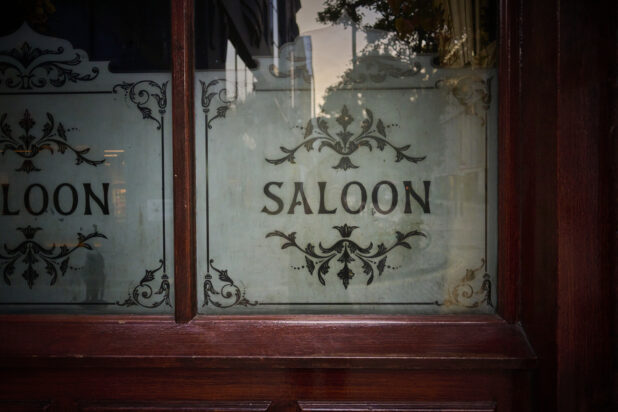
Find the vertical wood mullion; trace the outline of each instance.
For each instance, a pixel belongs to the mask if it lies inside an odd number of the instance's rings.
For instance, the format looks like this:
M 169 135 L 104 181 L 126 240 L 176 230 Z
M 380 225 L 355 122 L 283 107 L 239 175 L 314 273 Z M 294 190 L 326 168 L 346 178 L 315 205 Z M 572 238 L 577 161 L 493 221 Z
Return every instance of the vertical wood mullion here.
M 519 283 L 521 246 L 520 225 L 521 208 L 519 202 L 520 143 L 518 138 L 519 126 L 518 118 L 520 89 L 519 82 L 519 36 L 521 23 L 520 16 L 521 5 L 519 1 L 502 0 L 500 4 L 499 45 L 498 67 L 499 71 L 499 130 L 498 169 L 499 179 L 498 204 L 498 313 L 509 322 L 518 321 L 518 304 L 520 296 Z
M 611 408 L 612 394 L 611 382 L 612 368 L 611 360 L 616 348 L 612 340 L 613 294 L 616 290 L 610 275 L 610 247 L 612 235 L 610 216 L 611 133 L 614 126 L 611 122 L 611 107 L 612 89 L 615 79 L 612 67 L 616 48 L 615 3 L 593 2 L 586 4 L 575 1 L 561 0 L 558 9 L 556 127 L 556 185 L 557 257 L 556 292 L 556 362 L 557 372 L 555 397 L 558 411 L 596 411 Z
M 195 207 L 194 96 L 194 17 L 194 0 L 171 0 L 172 73 L 173 150 L 173 159 L 174 185 L 173 189 L 174 209 L 174 267 L 175 313 L 176 322 L 183 323 L 190 321 L 195 315 L 197 306 L 196 279 L 196 238 Z

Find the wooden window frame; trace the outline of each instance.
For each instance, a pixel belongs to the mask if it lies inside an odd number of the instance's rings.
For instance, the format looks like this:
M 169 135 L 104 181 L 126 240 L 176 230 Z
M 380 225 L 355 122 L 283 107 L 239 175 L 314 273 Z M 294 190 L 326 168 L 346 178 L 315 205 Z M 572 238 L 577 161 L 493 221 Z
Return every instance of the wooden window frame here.
M 175 295 L 175 316 L 111 315 L 1 315 L 3 336 L 0 342 L 0 366 L 5 368 L 44 367 L 142 368 L 155 367 L 210 368 L 327 368 L 499 370 L 514 374 L 541 366 L 538 377 L 541 387 L 552 392 L 540 403 L 552 408 L 583 390 L 606 393 L 609 386 L 598 381 L 609 374 L 611 305 L 610 268 L 611 232 L 609 228 L 609 177 L 602 174 L 609 169 L 611 145 L 603 135 L 609 128 L 611 115 L 596 117 L 603 101 L 610 101 L 611 86 L 599 91 L 596 105 L 574 110 L 578 97 L 564 90 L 585 90 L 608 73 L 612 32 L 597 35 L 589 31 L 594 25 L 580 16 L 601 18 L 603 10 L 577 2 L 545 2 L 500 0 L 499 53 L 499 144 L 498 307 L 496 315 L 295 315 L 197 316 L 194 124 L 193 0 L 171 0 L 172 50 Z M 587 53 L 593 76 L 570 70 L 572 56 Z M 546 62 L 542 72 L 550 79 L 535 85 L 534 60 Z M 593 134 L 585 137 L 595 144 L 582 149 L 577 132 L 584 130 Z M 583 244 L 575 246 L 579 226 L 585 224 L 587 233 Z M 589 320 L 573 313 L 581 309 L 594 318 Z M 558 391 L 570 394 L 563 401 L 556 400 Z M 579 356 L 586 360 L 585 367 L 575 368 Z M 569 53 L 560 51 L 569 50 L 570 42 L 580 47 Z M 550 162 L 547 177 L 539 170 Z M 596 215 L 586 215 L 592 201 Z M 569 190 L 569 185 L 579 185 L 577 193 Z M 573 305 L 559 313 L 558 306 Z M 529 182 L 542 176 L 537 186 Z M 604 28 L 612 26 L 603 20 Z
M 498 312 L 494 315 L 345 315 L 197 316 L 195 174 L 193 0 L 171 0 L 174 206 L 175 316 L 125 315 L 22 315 L 0 316 L 5 325 L 9 324 L 13 339 L 9 352 L 14 354 L 11 361 L 22 366 L 29 354 L 37 354 L 35 364 L 72 360 L 78 363 L 125 364 L 129 360 L 134 366 L 155 363 L 162 365 L 184 364 L 190 356 L 190 365 L 219 366 L 236 361 L 241 365 L 260 364 L 267 358 L 270 365 L 291 367 L 306 366 L 343 367 L 388 367 L 393 368 L 462 366 L 512 368 L 530 367 L 534 360 L 534 355 L 516 318 L 518 261 L 517 206 L 514 180 L 516 165 L 512 125 L 514 73 L 511 69 L 515 57 L 513 13 L 505 0 L 501 4 L 500 41 L 503 46 L 500 53 L 500 117 L 499 174 L 500 178 L 499 257 L 500 262 Z M 320 342 L 314 337 L 329 334 L 328 343 Z M 44 344 L 53 336 L 58 345 Z M 136 335 L 140 337 L 140 345 L 131 344 Z M 277 336 L 277 345 L 270 343 L 271 336 Z M 232 336 L 241 337 L 232 344 L 228 341 Z M 38 339 L 31 339 L 32 331 L 37 331 Z

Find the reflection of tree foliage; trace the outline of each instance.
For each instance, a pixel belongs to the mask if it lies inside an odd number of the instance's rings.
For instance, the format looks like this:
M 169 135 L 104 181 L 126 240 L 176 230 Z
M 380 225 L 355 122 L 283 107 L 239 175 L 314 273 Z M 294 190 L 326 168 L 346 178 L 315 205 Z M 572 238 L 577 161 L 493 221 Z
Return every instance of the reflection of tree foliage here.
M 23 8 L 25 15 L 25 21 L 29 23 L 36 30 L 43 33 L 47 33 L 48 31 L 47 23 L 50 16 L 56 12 L 56 8 L 51 0 L 18 0 L 15 6 Z
M 444 11 L 441 5 L 438 5 L 432 0 L 326 0 L 324 10 L 318 13 L 318 21 L 325 23 L 334 23 L 339 21 L 345 13 L 353 23 L 361 25 L 366 14 L 377 14 L 377 20 L 372 24 L 363 26 L 365 28 L 385 31 L 395 34 L 392 39 L 397 43 L 393 46 L 405 47 L 411 52 L 431 53 L 438 51 L 439 39 L 443 33 L 444 21 Z
M 341 23 L 345 25 L 358 25 L 368 34 L 369 43 L 362 52 L 366 54 L 378 54 L 395 56 L 404 60 L 411 61 L 417 53 L 436 53 L 435 65 L 454 67 L 476 66 L 481 67 L 493 67 L 495 63 L 495 56 L 497 21 L 497 2 L 490 0 L 480 0 L 476 2 L 437 0 L 326 0 L 324 9 L 318 13 L 318 21 L 325 23 Z

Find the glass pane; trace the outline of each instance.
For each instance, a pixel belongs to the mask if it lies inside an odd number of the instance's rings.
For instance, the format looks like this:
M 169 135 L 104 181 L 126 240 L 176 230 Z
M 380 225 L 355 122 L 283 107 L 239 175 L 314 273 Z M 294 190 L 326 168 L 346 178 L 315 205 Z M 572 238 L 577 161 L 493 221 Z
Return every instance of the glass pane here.
M 244 2 L 197 2 L 196 18 L 197 42 L 196 103 L 197 162 L 199 311 L 205 314 L 261 313 L 482 313 L 496 311 L 497 199 L 497 136 L 496 3 L 488 1 L 370 1 L 257 0 Z
M 70 0 L 31 0 L 4 4 L 0 28 L 0 176 L 0 228 L 0 311 L 107 313 L 172 313 L 173 259 L 172 176 L 169 1 L 98 2 Z

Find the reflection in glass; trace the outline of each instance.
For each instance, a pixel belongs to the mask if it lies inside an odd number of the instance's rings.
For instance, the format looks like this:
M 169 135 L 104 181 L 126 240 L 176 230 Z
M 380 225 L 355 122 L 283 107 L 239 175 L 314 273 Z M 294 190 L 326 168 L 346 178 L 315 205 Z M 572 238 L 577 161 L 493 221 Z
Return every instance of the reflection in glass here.
M 488 1 L 254 1 L 197 1 L 196 16 L 196 91 L 197 123 L 198 276 L 200 312 L 207 314 L 258 313 L 417 313 L 494 312 L 496 305 L 496 171 L 497 109 L 495 57 L 496 43 L 496 5 Z
M 0 19 L 0 177 L 2 189 L 0 196 L 0 310 L 36 312 L 151 313 L 172 312 L 173 256 L 171 202 L 171 129 L 170 74 L 169 1 L 89 2 L 63 0 L 28 0 L 5 4 Z

